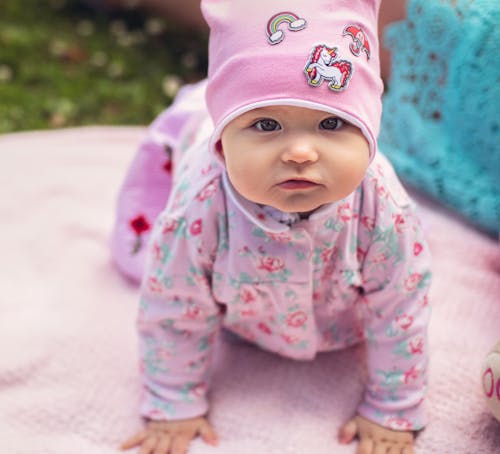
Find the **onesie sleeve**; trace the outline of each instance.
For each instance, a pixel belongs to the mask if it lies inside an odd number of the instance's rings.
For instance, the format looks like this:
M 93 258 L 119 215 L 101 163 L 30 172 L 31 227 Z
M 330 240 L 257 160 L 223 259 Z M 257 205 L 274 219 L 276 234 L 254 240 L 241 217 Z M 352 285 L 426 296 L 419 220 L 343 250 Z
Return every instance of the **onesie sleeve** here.
M 195 417 L 205 414 L 208 409 L 207 396 L 210 378 L 210 366 L 215 339 L 221 323 L 221 311 L 212 296 L 211 287 L 212 265 L 218 242 L 217 212 L 214 208 L 221 186 L 211 181 L 188 205 L 187 209 L 174 212 L 166 210 L 161 213 L 154 227 L 149 247 L 146 268 L 141 288 L 138 323 L 141 363 L 144 385 L 141 413 L 144 417 L 156 420 L 174 420 Z
M 425 424 L 425 417 L 422 405 L 427 385 L 428 353 L 427 330 L 429 315 L 428 293 L 431 280 L 430 255 L 414 205 L 393 173 L 392 168 L 381 170 L 383 166 L 378 168 L 379 174 L 368 183 L 372 186 L 367 189 L 367 215 L 361 217 L 359 236 L 361 253 L 364 257 L 362 268 L 363 290 L 361 309 L 365 323 L 365 334 L 367 341 L 367 358 L 368 380 L 364 398 L 358 409 L 359 414 L 381 425 L 396 430 L 420 430 Z

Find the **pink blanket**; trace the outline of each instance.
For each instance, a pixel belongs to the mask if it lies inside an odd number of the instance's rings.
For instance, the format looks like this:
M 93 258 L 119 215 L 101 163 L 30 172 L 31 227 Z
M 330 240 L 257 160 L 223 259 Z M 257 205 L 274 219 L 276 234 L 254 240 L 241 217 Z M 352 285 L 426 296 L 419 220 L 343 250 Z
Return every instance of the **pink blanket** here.
M 17 454 L 116 454 L 118 443 L 142 425 L 137 415 L 140 390 L 134 324 L 138 289 L 123 280 L 110 263 L 107 244 L 114 208 L 114 199 L 132 154 L 144 132 L 143 128 L 95 128 L 15 134 L 0 137 L 0 215 L 2 222 L 0 241 L 1 264 L 0 303 L 0 444 L 2 452 Z M 431 327 L 431 377 L 428 401 L 430 424 L 417 440 L 417 453 L 500 453 L 500 424 L 488 414 L 481 392 L 480 365 L 486 353 L 500 337 L 500 271 L 498 242 L 482 235 L 430 202 L 419 199 L 434 257 L 433 312 Z M 330 454 L 355 453 L 354 445 L 344 447 L 336 444 L 336 429 L 353 411 L 362 391 L 361 349 L 357 348 L 321 356 L 311 363 L 299 363 L 279 358 L 249 346 L 222 340 L 216 365 L 212 396 L 213 406 L 211 417 L 222 439 L 219 448 L 211 448 L 196 440 L 191 446 L 191 454 Z

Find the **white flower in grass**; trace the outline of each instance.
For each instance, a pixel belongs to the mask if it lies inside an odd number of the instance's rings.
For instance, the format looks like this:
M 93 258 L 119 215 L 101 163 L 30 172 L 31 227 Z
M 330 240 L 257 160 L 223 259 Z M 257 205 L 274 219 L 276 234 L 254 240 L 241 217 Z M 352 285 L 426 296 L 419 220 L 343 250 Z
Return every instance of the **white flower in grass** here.
M 3 83 L 8 82 L 12 79 L 13 75 L 13 71 L 11 67 L 8 66 L 3 64 L 4 65 L 0 65 L 0 82 Z
M 118 36 L 126 34 L 128 33 L 127 27 L 124 21 L 120 20 L 115 20 L 111 21 L 109 29 L 110 29 L 111 34 L 118 37 Z
M 108 62 L 108 57 L 105 53 L 101 51 L 97 51 L 91 56 L 90 63 L 94 66 L 100 68 L 104 67 Z
M 162 33 L 166 30 L 166 25 L 165 23 L 162 19 L 158 18 L 150 18 L 146 20 L 145 25 L 145 30 L 147 34 L 154 36 L 158 35 Z
M 77 33 L 81 36 L 87 37 L 92 35 L 95 31 L 95 27 L 94 23 L 89 20 L 82 20 L 77 24 L 76 29 Z
M 122 63 L 120 62 L 114 61 L 116 62 L 111 62 L 108 67 L 108 72 L 107 70 L 108 75 L 112 78 L 117 78 L 123 75 L 124 73 L 124 67 Z
M 177 76 L 173 75 L 167 75 L 163 80 L 162 87 L 163 91 L 168 97 L 172 98 L 176 95 L 180 88 L 182 84 L 182 83 L 181 79 Z
M 49 51 L 52 55 L 56 57 L 60 57 L 64 55 L 67 51 L 69 47 L 68 43 L 65 41 L 59 39 L 55 39 L 50 42 L 49 47 Z

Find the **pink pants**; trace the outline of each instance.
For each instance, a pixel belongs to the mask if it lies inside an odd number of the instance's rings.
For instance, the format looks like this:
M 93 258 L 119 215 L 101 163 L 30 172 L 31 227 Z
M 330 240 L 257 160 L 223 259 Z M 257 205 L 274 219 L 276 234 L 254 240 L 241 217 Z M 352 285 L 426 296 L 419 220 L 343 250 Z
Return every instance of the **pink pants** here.
M 146 248 L 152 227 L 158 215 L 166 205 L 172 185 L 172 172 L 178 149 L 184 131 L 194 113 L 204 110 L 204 100 L 205 80 L 195 85 L 186 86 L 180 91 L 172 105 L 157 117 L 148 129 L 146 137 L 140 146 L 130 166 L 118 195 L 115 222 L 110 241 L 110 245 L 112 258 L 118 269 L 126 276 L 136 282 L 140 281 L 143 273 Z

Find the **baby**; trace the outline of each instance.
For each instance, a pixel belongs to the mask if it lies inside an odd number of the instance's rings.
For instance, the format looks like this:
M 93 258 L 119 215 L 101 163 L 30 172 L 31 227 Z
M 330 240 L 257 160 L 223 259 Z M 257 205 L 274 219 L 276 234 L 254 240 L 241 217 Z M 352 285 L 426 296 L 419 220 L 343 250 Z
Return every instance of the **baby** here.
M 430 283 L 429 254 L 414 207 L 385 158 L 377 150 L 382 87 L 379 75 L 377 28 L 378 0 L 302 0 L 247 1 L 203 0 L 201 8 L 210 27 L 209 80 L 182 90 L 174 104 L 152 124 L 148 137 L 137 154 L 120 195 L 117 220 L 112 245 L 115 262 L 126 275 L 142 281 L 138 327 L 145 389 L 141 413 L 147 420 L 145 429 L 125 442 L 121 448 L 141 447 L 140 453 L 185 454 L 192 439 L 200 435 L 207 443 L 217 444 L 217 434 L 207 418 L 211 360 L 216 338 L 223 328 L 264 349 L 297 360 L 312 360 L 318 352 L 331 351 L 366 342 L 368 380 L 364 396 L 353 418 L 340 428 L 339 441 L 346 444 L 359 437 L 358 453 L 413 453 L 413 433 L 426 424 L 422 406 L 427 378 L 428 291 Z

